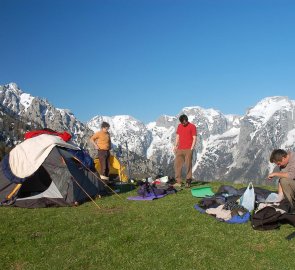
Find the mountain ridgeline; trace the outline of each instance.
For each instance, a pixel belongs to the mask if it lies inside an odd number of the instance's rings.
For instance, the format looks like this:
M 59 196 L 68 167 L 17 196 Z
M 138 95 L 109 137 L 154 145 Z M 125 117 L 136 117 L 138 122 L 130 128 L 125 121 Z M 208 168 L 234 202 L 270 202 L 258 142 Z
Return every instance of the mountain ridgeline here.
M 172 151 L 175 139 L 175 133 L 178 123 L 178 116 L 183 113 L 187 114 L 190 122 L 196 124 L 198 130 L 197 145 L 194 151 L 193 168 L 193 178 L 200 181 L 227 181 L 239 183 L 245 183 L 251 181 L 256 184 L 270 184 L 266 180 L 267 174 L 273 169 L 273 165 L 269 163 L 269 156 L 272 150 L 276 148 L 295 150 L 295 101 L 279 96 L 265 98 L 248 110 L 244 116 L 232 115 L 225 115 L 215 109 L 205 109 L 197 106 L 184 108 L 175 116 L 161 116 L 157 120 L 146 125 L 132 116 L 122 115 L 112 117 L 97 115 L 85 124 L 81 122 L 68 110 L 56 108 L 45 99 L 32 96 L 23 92 L 14 82 L 0 87 L 0 135 L 2 151 L 6 147 L 10 147 L 22 141 L 24 131 L 40 128 L 49 128 L 59 131 L 67 131 L 72 134 L 72 139 L 76 144 L 85 149 L 94 157 L 95 152 L 88 139 L 95 131 L 99 130 L 102 120 L 110 123 L 110 130 L 115 153 L 123 152 L 119 157 L 126 165 L 128 158 L 131 177 L 154 177 L 158 174 L 173 176 L 173 169 L 174 155 Z

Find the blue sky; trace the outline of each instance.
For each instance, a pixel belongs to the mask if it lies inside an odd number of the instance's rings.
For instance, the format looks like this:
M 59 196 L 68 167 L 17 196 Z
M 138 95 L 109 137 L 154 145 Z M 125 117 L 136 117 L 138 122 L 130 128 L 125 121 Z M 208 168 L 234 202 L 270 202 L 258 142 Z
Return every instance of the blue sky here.
M 263 98 L 271 96 L 287 96 L 295 101 L 295 1 L 287 0 L 101 0 L 0 0 L 1 19 L 0 28 L 0 85 L 12 82 L 17 83 L 22 90 L 36 96 L 47 98 L 55 107 L 70 109 L 80 121 L 86 122 L 96 115 L 112 115 L 128 114 L 146 123 L 156 120 L 161 114 L 176 115 L 186 106 L 198 106 L 217 109 L 226 114 L 243 114 Z

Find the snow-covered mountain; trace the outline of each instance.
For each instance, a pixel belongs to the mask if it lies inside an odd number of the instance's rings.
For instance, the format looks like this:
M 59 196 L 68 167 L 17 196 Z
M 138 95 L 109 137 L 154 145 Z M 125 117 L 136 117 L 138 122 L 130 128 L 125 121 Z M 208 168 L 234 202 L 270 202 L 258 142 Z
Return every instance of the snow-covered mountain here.
M 99 115 L 94 117 L 84 125 L 70 111 L 55 108 L 47 100 L 34 97 L 21 91 L 16 84 L 0 85 L 0 101 L 3 107 L 22 118 L 37 122 L 44 127 L 48 127 L 57 130 L 67 130 L 73 134 L 75 140 L 90 148 L 87 144 L 90 135 L 99 129 L 102 121 L 110 122 L 110 130 L 114 149 L 122 148 L 126 153 L 127 147 L 131 154 L 129 158 L 133 164 L 133 170 L 141 171 L 145 174 L 156 174 L 160 171 L 173 177 L 173 169 L 174 155 L 172 149 L 174 144 L 179 115 L 184 113 L 188 115 L 189 121 L 197 125 L 198 133 L 197 145 L 194 152 L 193 173 L 195 179 L 205 181 L 224 181 L 245 182 L 250 180 L 255 183 L 270 184 L 265 180 L 268 172 L 274 168 L 269 162 L 269 155 L 274 148 L 281 148 L 289 150 L 295 150 L 295 122 L 294 117 L 295 101 L 280 96 L 268 97 L 262 100 L 252 108 L 248 110 L 244 116 L 230 115 L 225 115 L 215 109 L 205 109 L 197 106 L 193 107 L 186 107 L 175 116 L 161 116 L 155 121 L 146 125 L 140 121 L 128 115 L 120 115 L 112 117 Z
M 87 143 L 86 137 L 90 135 L 90 130 L 83 123 L 78 120 L 70 110 L 64 109 L 60 109 L 56 108 L 45 99 L 43 98 L 34 97 L 27 93 L 24 93 L 15 83 L 11 83 L 0 87 L 0 103 L 5 110 L 10 113 L 25 121 L 30 121 L 44 128 L 50 128 L 54 130 L 64 130 L 69 132 L 72 134 L 74 142 L 80 145 Z
M 79 121 L 70 110 L 56 108 L 45 99 L 31 96 L 30 94 L 23 92 L 14 82 L 0 87 L 0 127 L 9 130 L 12 128 L 3 122 L 3 115 L 10 115 L 23 122 L 28 123 L 27 130 L 44 128 L 48 128 L 59 131 L 68 131 L 72 136 L 73 142 L 85 149 L 89 152 L 92 157 L 96 157 L 96 152 L 93 146 L 89 141 L 90 136 L 98 129 L 101 117 L 95 117 L 92 126 L 90 120 L 89 125 L 91 129 L 85 124 Z M 112 118 L 106 116 L 106 121 L 110 122 L 112 129 L 112 139 L 115 150 L 120 146 L 123 148 L 123 154 L 120 158 L 125 163 L 129 162 L 130 173 L 131 177 L 154 176 L 161 172 L 159 166 L 146 158 L 146 151 L 151 140 L 151 136 L 144 124 L 129 116 L 117 116 Z M 20 142 L 23 138 L 23 134 L 27 129 L 22 128 L 22 136 L 15 136 L 11 133 L 9 133 L 13 138 L 7 139 L 8 132 L 0 131 L 0 138 L 4 143 L 9 142 L 10 147 Z M 126 147 L 128 144 L 128 157 Z
M 173 175 L 173 169 L 174 155 L 172 150 L 175 140 L 175 134 L 179 115 L 184 113 L 188 115 L 189 120 L 197 126 L 198 132 L 197 145 L 194 153 L 193 168 L 193 174 L 195 179 L 206 181 L 218 180 L 222 181 L 245 182 L 251 181 L 255 183 L 270 184 L 266 180 L 267 173 L 273 169 L 273 165 L 269 163 L 269 157 L 272 150 L 276 148 L 295 150 L 295 123 L 294 119 L 295 101 L 290 100 L 286 97 L 269 97 L 264 99 L 248 111 L 244 116 L 230 115 L 224 115 L 220 111 L 198 107 L 186 107 L 176 116 L 161 116 L 156 121 L 146 125 L 130 116 L 119 116 L 113 117 L 97 116 L 86 124 L 94 131 L 98 129 L 102 121 L 108 121 L 111 125 L 111 130 L 114 141 L 122 143 L 127 137 L 132 150 L 141 155 L 145 154 L 148 159 L 161 166 L 162 171 L 166 174 Z
M 231 168 L 227 173 L 226 177 L 230 179 L 235 179 L 240 175 L 242 179 L 254 179 L 258 181 L 266 178 L 267 174 L 273 167 L 269 162 L 269 155 L 273 149 L 280 148 L 291 150 L 295 149 L 294 131 L 295 125 L 294 117 L 295 105 L 295 101 L 290 100 L 286 97 L 280 97 L 278 96 L 265 98 L 247 112 L 240 120 L 240 126 L 239 139 L 234 151 L 234 162 Z
M 102 116 L 97 116 L 90 120 L 86 125 L 94 132 L 100 130 L 100 126 L 103 121 L 110 123 L 110 130 L 112 137 L 112 143 L 116 147 L 122 146 L 120 147 L 126 148 L 126 144 L 127 142 L 128 149 L 133 152 L 140 156 L 147 157 L 147 150 L 152 140 L 152 135 L 144 124 L 131 116 L 125 115 L 120 115 L 112 117 Z

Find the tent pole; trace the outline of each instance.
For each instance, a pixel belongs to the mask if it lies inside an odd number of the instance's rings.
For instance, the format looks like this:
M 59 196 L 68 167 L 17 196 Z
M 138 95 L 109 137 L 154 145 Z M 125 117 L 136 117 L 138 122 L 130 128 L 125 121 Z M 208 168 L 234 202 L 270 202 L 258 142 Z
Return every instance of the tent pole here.
M 126 140 L 125 142 L 126 148 L 127 152 L 126 150 L 127 154 L 127 165 L 128 169 L 129 183 L 131 179 L 131 172 L 129 160 L 129 153 L 128 144 Z
M 81 189 L 88 197 L 96 206 L 98 209 L 102 209 L 101 208 L 93 199 L 83 188 L 77 181 L 73 176 L 71 177 L 74 181 Z
M 17 193 L 22 185 L 23 184 L 17 184 L 10 194 L 9 193 L 6 197 L 7 200 L 10 200 L 13 196 L 14 195 Z

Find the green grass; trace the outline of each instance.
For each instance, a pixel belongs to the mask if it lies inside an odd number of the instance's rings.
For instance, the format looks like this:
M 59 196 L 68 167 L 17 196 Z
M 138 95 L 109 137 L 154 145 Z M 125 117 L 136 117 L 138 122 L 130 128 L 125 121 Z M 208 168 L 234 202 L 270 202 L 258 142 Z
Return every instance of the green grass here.
M 199 201 L 192 196 L 189 189 L 156 201 L 127 201 L 127 197 L 136 194 L 136 190 L 117 196 L 112 196 L 95 200 L 102 209 L 98 209 L 91 201 L 78 207 L 34 209 L 8 208 L 0 208 L 0 269 L 126 269 L 130 270 L 137 269 L 174 269 L 295 269 L 295 239 L 288 241 L 284 238 L 294 231 L 294 227 L 287 225 L 282 225 L 280 230 L 264 231 L 256 231 L 251 228 L 250 222 L 243 224 L 228 224 L 220 222 L 209 216 L 196 211 L 193 206 Z M 220 184 L 212 183 L 213 190 L 217 191 Z

